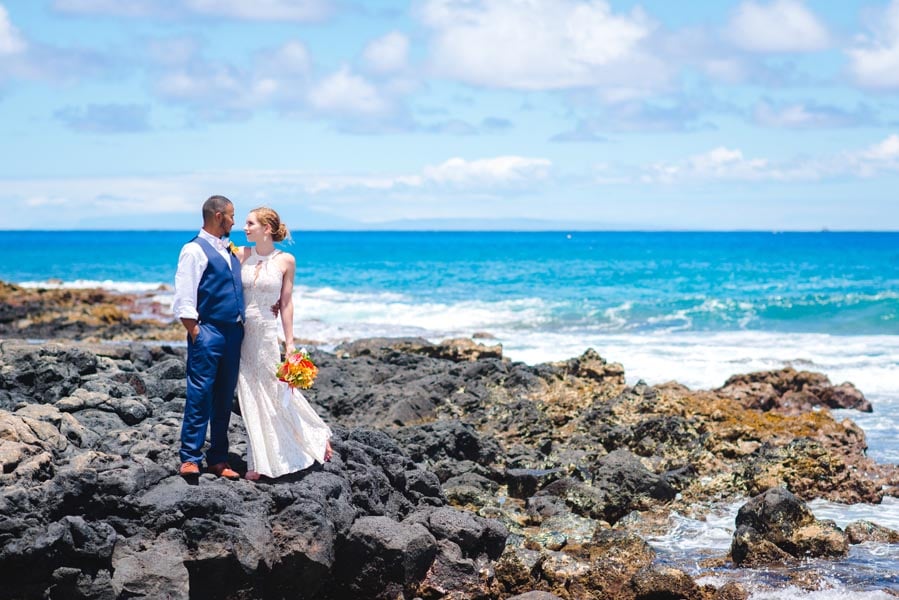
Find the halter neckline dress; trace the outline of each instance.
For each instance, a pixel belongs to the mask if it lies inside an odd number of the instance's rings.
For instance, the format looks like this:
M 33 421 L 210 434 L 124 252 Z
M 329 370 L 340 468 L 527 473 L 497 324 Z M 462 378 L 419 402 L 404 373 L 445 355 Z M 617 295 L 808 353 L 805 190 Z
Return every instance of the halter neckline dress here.
M 276 368 L 281 359 L 279 337 L 280 323 L 279 317 L 272 314 L 271 308 L 279 299 L 283 274 L 273 259 L 282 252 L 277 249 L 267 256 L 260 256 L 254 248 L 240 270 L 246 310 L 246 319 L 238 379 L 238 399 L 248 438 L 247 459 L 248 469 L 273 478 L 306 468 L 315 461 L 324 462 L 326 445 L 331 435 L 330 429 L 310 405 L 299 389 L 293 389 L 276 378 Z

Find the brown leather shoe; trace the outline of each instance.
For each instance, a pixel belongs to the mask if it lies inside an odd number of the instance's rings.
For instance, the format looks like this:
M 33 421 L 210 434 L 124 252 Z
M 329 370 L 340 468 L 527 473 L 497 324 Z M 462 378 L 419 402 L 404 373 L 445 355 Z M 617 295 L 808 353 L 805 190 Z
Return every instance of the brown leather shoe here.
M 199 465 L 196 462 L 184 462 L 180 465 L 179 472 L 180 476 L 198 476 L 200 473 Z
M 240 476 L 236 471 L 232 470 L 227 462 L 222 462 L 208 467 L 208 471 L 219 477 L 235 480 L 240 478 Z

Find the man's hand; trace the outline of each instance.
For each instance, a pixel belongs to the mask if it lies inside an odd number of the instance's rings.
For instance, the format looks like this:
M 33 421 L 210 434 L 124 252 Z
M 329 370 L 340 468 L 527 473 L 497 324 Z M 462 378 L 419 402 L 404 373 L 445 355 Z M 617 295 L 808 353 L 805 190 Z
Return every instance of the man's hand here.
M 280 298 L 276 303 L 271 306 L 271 311 L 274 316 L 278 316 L 278 315 L 280 311 Z
M 182 318 L 181 321 L 187 332 L 192 342 L 195 341 L 199 333 L 199 325 L 197 319 L 192 319 Z

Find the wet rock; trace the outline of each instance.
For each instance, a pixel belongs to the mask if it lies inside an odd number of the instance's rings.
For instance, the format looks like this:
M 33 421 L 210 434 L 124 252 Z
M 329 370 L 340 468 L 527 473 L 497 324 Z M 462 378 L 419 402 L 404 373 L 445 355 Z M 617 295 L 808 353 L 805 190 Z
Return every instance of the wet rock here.
M 106 339 L 110 340 L 159 339 L 178 339 L 184 335 L 180 323 L 174 323 L 171 318 L 147 319 L 139 316 L 148 313 L 162 314 L 158 307 L 159 303 L 153 299 L 157 292 L 148 292 L 141 294 L 123 294 L 97 289 L 24 288 L 0 281 L 0 337 L 28 339 L 55 339 L 78 340 Z
M 662 598 L 695 599 L 701 598 L 701 592 L 699 587 L 689 575 L 681 570 L 668 567 L 654 566 L 642 569 L 631 579 L 631 584 L 636 600 L 648 600 Z
M 852 462 L 846 461 L 846 455 L 830 449 L 818 441 L 806 438 L 799 438 L 780 446 L 764 444 L 750 457 L 738 471 L 738 477 L 745 480 L 748 493 L 757 494 L 771 488 L 782 486 L 787 487 L 803 498 L 823 497 L 848 504 L 861 502 L 878 503 L 883 499 L 883 491 L 878 484 Z M 851 428 L 847 433 L 854 434 Z
M 848 552 L 848 537 L 831 522 L 817 520 L 807 506 L 785 488 L 774 488 L 748 501 L 740 510 L 736 518 L 736 528 L 731 547 L 731 555 L 734 563 L 740 566 L 757 566 L 775 563 L 781 563 L 809 557 L 834 557 L 845 556 Z
M 764 410 L 776 410 L 790 414 L 807 411 L 816 406 L 823 406 L 831 408 L 850 408 L 866 412 L 872 412 L 871 404 L 858 389 L 849 382 L 834 386 L 825 375 L 806 371 L 798 371 L 790 367 L 779 370 L 737 375 L 730 377 L 718 391 L 722 394 L 739 401 L 748 408 Z
M 598 529 L 590 542 L 579 547 L 573 547 L 563 550 L 564 554 L 581 566 L 571 570 L 575 576 L 567 582 L 560 582 L 558 586 L 549 590 L 560 595 L 570 590 L 570 597 L 597 599 L 611 598 L 618 599 L 633 599 L 635 580 L 642 571 L 650 567 L 655 557 L 654 551 L 641 537 L 627 532 L 604 529 Z M 664 594 L 658 597 L 678 597 L 674 595 L 669 596 Z
M 624 367 L 619 363 L 609 363 L 590 347 L 580 357 L 553 364 L 569 374 L 582 378 L 609 383 L 616 385 L 624 385 Z
M 749 598 L 749 594 L 742 584 L 735 582 L 727 582 L 709 595 L 715 600 L 746 600 Z
M 606 520 L 613 523 L 632 510 L 644 508 L 656 502 L 666 502 L 675 498 L 676 492 L 665 478 L 647 469 L 636 455 L 622 449 L 613 451 L 601 459 L 594 473 L 594 486 L 602 488 L 608 496 L 608 506 L 605 512 Z
M 548 592 L 538 591 L 533 591 L 509 597 L 507 600 L 563 600 L 560 597 Z
M 859 520 L 846 525 L 845 532 L 848 537 L 850 544 L 860 544 L 866 542 L 871 542 L 886 543 L 890 544 L 899 543 L 899 532 L 876 524 L 865 520 Z
M 420 352 L 432 357 L 449 360 L 456 362 L 481 360 L 486 359 L 502 359 L 502 347 L 500 343 L 490 346 L 465 338 L 455 338 L 442 341 L 429 348 L 425 346 Z

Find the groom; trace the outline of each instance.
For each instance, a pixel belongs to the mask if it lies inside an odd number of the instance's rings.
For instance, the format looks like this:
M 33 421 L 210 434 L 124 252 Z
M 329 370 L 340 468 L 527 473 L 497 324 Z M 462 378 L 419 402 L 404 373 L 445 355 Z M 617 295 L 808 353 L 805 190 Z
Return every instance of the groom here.
M 174 315 L 179 318 L 187 331 L 187 387 L 180 446 L 180 475 L 187 477 L 199 475 L 204 455 L 202 451 L 208 426 L 210 430 L 210 445 L 205 456 L 209 472 L 230 479 L 238 479 L 240 475 L 227 464 L 229 444 L 227 435 L 238 372 L 241 344 L 243 337 L 244 307 L 239 260 L 229 250 L 228 237 L 234 224 L 234 206 L 227 197 L 215 195 L 203 203 L 203 227 L 195 238 L 183 246 L 179 257 L 175 281 Z

